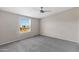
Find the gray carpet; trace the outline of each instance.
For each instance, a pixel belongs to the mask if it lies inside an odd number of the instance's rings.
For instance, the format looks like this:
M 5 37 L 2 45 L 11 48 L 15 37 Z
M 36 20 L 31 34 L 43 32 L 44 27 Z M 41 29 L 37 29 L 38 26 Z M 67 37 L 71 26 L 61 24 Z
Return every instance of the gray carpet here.
M 35 37 L 34 37 L 26 39 L 19 41 L 7 44 L 0 46 L 0 52 L 79 52 L 79 44 L 72 42 L 59 39 L 47 37 L 45 36 L 37 36 Z

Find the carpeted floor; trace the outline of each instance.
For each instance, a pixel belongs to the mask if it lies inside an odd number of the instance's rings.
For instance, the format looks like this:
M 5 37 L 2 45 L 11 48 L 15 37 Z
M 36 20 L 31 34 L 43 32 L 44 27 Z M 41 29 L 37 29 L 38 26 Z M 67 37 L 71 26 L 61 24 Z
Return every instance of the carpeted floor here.
M 34 37 L 26 39 L 19 41 L 7 44 L 0 46 L 0 52 L 79 52 L 79 44 L 72 42 L 59 39 L 47 37 L 45 36 L 37 36 L 35 37 Z

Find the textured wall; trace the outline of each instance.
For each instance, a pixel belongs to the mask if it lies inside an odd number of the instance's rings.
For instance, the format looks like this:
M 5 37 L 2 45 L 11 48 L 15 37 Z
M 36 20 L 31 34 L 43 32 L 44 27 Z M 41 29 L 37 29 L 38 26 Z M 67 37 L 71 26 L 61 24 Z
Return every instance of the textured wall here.
M 79 32 L 78 27 L 78 21 L 76 12 L 77 8 L 73 8 L 73 9 L 67 11 L 54 15 L 52 15 L 41 20 L 41 25 L 40 23 L 41 29 L 40 27 L 41 31 L 41 33 L 40 31 L 41 35 L 43 35 L 52 37 L 59 38 L 65 40 L 76 42 L 78 42 L 79 41 L 78 36 L 78 30 Z
M 31 23 L 32 21 L 31 25 L 33 26 L 31 26 L 32 28 L 31 32 L 25 33 L 21 33 L 17 30 L 19 30 L 18 25 L 19 27 L 19 18 L 22 17 L 22 16 L 10 13 L 2 11 L 0 11 L 0 44 L 4 44 L 10 42 L 22 39 L 36 35 L 40 34 L 39 33 L 39 21 L 40 20 L 31 18 Z

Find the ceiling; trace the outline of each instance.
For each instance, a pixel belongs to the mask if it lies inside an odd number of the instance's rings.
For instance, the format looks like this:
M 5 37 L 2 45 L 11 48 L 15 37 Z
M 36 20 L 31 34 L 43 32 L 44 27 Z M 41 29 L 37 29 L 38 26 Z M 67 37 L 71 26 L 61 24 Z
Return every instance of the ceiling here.
M 50 15 L 54 15 L 54 14 L 58 13 L 71 9 L 73 7 L 44 7 L 44 10 L 50 10 L 50 12 L 42 13 L 40 13 L 40 7 L 0 7 L 0 10 L 2 10 L 14 13 L 22 15 L 31 17 L 36 18 L 42 18 L 46 17 Z

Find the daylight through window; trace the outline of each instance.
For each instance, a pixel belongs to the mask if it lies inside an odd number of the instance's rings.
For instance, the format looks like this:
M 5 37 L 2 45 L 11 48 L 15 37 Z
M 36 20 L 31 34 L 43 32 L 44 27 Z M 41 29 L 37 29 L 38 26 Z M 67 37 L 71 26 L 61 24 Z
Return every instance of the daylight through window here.
M 20 28 L 19 26 L 20 33 L 21 32 L 27 32 L 31 31 L 31 20 L 29 18 L 25 17 L 21 17 L 19 23 Z

